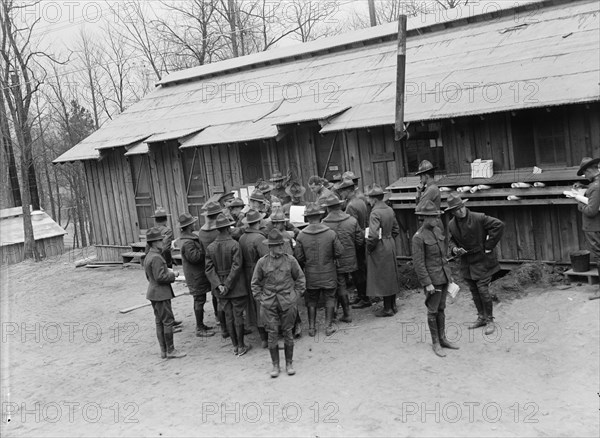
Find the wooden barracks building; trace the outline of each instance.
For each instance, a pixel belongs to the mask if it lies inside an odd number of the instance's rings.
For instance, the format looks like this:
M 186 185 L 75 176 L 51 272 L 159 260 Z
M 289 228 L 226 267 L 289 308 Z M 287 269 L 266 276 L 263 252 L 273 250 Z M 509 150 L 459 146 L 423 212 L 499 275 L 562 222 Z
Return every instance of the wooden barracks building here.
M 84 162 L 99 260 L 117 260 L 152 222 L 151 215 L 158 205 L 171 212 L 171 226 L 177 230 L 177 215 L 185 210 L 199 216 L 201 205 L 215 192 L 253 185 L 258 178 L 267 178 L 276 170 L 289 171 L 304 184 L 312 174 L 331 176 L 339 171 L 353 170 L 365 186 L 375 182 L 390 187 L 392 203 L 404 230 L 398 241 L 402 256 L 410 256 L 409 241 L 417 226 L 414 216 L 417 163 L 426 158 L 439 165 L 440 186 L 452 188 L 485 184 L 492 188 L 468 194 L 470 208 L 497 216 L 506 222 L 506 235 L 499 249 L 502 261 L 538 260 L 568 261 L 570 251 L 585 247 L 576 203 L 561 193 L 579 179 L 575 172 L 583 156 L 600 156 L 600 14 L 597 0 L 551 0 L 451 19 L 438 19 L 430 24 L 417 17 L 408 22 L 405 115 L 409 139 L 394 141 L 397 40 L 396 22 L 308 43 L 269 51 L 175 72 L 158 83 L 155 90 L 53 162 Z M 471 163 L 476 159 L 493 160 L 493 178 L 471 180 Z M 531 183 L 531 189 L 512 189 L 514 182 Z M 533 166 L 543 169 L 541 174 L 532 174 Z M 542 182 L 545 187 L 533 187 L 533 182 Z

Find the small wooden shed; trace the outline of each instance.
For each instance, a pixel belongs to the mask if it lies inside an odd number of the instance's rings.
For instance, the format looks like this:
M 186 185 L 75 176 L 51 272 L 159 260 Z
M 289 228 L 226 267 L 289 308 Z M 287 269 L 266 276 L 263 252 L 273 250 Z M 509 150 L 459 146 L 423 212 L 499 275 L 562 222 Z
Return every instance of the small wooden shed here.
M 22 207 L 16 207 L 7 209 L 0 210 L 0 259 L 3 265 L 19 263 L 24 260 L 24 241 L 23 212 Z M 43 211 L 32 211 L 31 215 L 33 228 L 37 249 L 44 258 L 59 256 L 64 252 L 64 235 L 68 233 L 61 227 L 49 216 Z

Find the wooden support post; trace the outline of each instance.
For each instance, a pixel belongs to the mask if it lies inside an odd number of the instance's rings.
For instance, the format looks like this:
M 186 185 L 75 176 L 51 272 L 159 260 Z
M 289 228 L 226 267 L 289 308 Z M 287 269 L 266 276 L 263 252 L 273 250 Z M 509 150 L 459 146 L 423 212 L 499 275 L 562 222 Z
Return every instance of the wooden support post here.
M 406 15 L 400 15 L 398 25 L 398 38 L 397 61 L 396 107 L 395 128 L 395 138 L 398 142 L 405 134 L 404 129 L 405 79 L 406 57 L 406 45 L 407 23 L 407 19 Z

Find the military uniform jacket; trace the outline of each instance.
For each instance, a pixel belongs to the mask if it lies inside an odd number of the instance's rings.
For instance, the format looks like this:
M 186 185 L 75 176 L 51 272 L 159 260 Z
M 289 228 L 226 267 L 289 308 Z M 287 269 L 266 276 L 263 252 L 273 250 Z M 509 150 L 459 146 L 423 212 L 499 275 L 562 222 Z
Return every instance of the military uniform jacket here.
M 500 240 L 502 236 L 504 228 L 504 223 L 496 218 L 488 216 L 482 213 L 474 212 L 467 209 L 467 214 L 465 218 L 461 219 L 455 217 L 449 222 L 448 229 L 450 236 L 449 246 L 451 251 L 456 247 L 461 247 L 470 252 L 460 257 L 461 261 L 461 275 L 466 279 L 478 280 L 486 278 L 499 271 L 500 267 L 494 249 Z M 484 250 L 489 250 L 492 252 L 486 254 Z
M 211 286 L 205 272 L 205 252 L 198 237 L 192 233 L 182 233 L 180 238 L 182 263 L 186 282 L 191 294 L 194 295 L 210 292 Z
M 332 229 L 336 234 L 343 248 L 343 252 L 337 263 L 337 273 L 350 273 L 354 272 L 358 269 L 356 253 L 359 250 L 364 249 L 364 232 L 360 227 L 356 219 L 340 210 L 333 210 L 323 219 L 322 223 Z
M 438 210 L 440 210 L 441 204 L 441 194 L 437 185 L 435 182 L 430 182 L 432 183 L 427 184 L 426 188 L 416 200 L 418 205 L 422 205 L 425 201 L 430 200 L 432 201 Z
M 356 190 L 347 200 L 346 208 L 345 212 L 353 217 L 357 220 L 358 224 L 363 231 L 366 228 L 368 219 L 368 208 L 367 204 L 364 199 L 360 198 Z
M 294 253 L 296 258 L 304 268 L 306 279 L 306 289 L 333 289 L 337 287 L 337 280 L 336 259 L 339 259 L 343 253 L 343 248 L 335 232 L 325 225 L 321 224 L 309 224 L 298 236 Z
M 271 194 L 279 199 L 283 205 L 290 202 L 291 201 L 291 197 L 289 196 L 285 190 L 285 187 L 277 188 L 276 186 L 271 192 Z
M 175 274 L 168 269 L 166 262 L 157 248 L 151 248 L 145 258 L 144 263 L 144 268 L 146 277 L 149 283 L 146 298 L 152 301 L 162 301 L 169 300 L 174 297 L 174 294 L 171 285 L 175 280 Z
M 218 236 L 207 248 L 206 261 L 206 274 L 213 288 L 213 293 L 217 298 L 226 299 L 237 298 L 247 296 L 247 291 L 243 268 L 242 254 L 240 248 L 239 243 L 229 236 L 225 237 Z M 227 289 L 225 295 L 221 294 L 216 287 L 223 284 Z
M 242 255 L 243 264 L 245 272 L 250 274 L 249 280 L 250 280 L 254 269 L 259 259 L 268 253 L 268 247 L 263 242 L 265 239 L 264 235 L 258 230 L 250 229 L 246 229 L 243 235 L 240 237 L 239 242 Z
M 422 226 L 415 234 L 412 239 L 412 252 L 414 269 L 420 283 L 424 287 L 431 285 L 443 285 L 452 281 L 451 271 L 446 258 L 447 249 L 445 242 L 445 237 L 441 229 L 436 226 L 432 229 Z
M 300 267 L 296 259 L 291 255 L 285 254 L 279 257 L 272 257 L 269 253 L 258 260 L 251 282 L 252 293 L 255 299 L 259 301 L 264 308 L 268 309 L 279 304 L 284 311 L 296 305 L 298 298 L 303 295 L 306 287 L 305 276 Z
M 206 254 L 208 246 L 216 239 L 219 234 L 219 230 L 206 230 L 208 224 L 204 224 L 200 230 L 199 229 L 198 235 L 199 239 L 205 254 Z
M 599 212 L 600 206 L 600 174 L 594 178 L 594 179 L 584 194 L 588 199 L 588 204 L 586 205 L 579 203 L 578 206 L 579 211 L 582 212 L 582 227 L 583 231 L 600 231 L 600 216 Z

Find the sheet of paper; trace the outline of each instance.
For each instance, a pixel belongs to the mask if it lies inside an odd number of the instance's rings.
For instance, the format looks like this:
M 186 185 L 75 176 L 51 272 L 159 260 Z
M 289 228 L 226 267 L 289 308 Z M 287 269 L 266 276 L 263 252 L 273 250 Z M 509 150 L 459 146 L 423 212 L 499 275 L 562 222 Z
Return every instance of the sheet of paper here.
M 290 222 L 295 224 L 298 223 L 302 224 L 305 223 L 304 216 L 305 207 L 303 206 L 291 206 L 290 209 L 290 216 L 289 218 Z

